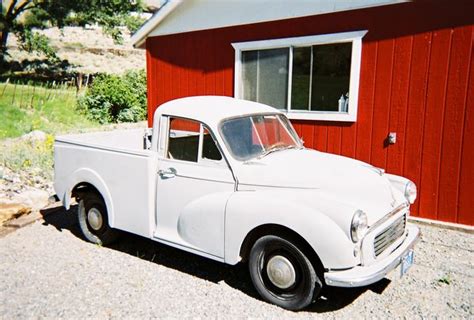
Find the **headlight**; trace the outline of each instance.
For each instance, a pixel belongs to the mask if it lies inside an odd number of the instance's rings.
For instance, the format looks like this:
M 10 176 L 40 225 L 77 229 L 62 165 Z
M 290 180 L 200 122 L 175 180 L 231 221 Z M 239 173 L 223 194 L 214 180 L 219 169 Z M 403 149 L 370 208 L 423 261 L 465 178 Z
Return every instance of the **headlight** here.
M 410 202 L 408 203 L 413 204 L 415 201 L 417 197 L 417 188 L 415 184 L 411 181 L 410 181 L 406 184 L 405 189 L 405 194 L 404 192 L 405 198 Z
M 358 210 L 357 210 L 354 215 L 352 219 L 351 228 L 351 233 L 352 241 L 355 243 L 362 239 L 367 231 L 368 229 L 368 225 L 367 216 L 364 211 Z

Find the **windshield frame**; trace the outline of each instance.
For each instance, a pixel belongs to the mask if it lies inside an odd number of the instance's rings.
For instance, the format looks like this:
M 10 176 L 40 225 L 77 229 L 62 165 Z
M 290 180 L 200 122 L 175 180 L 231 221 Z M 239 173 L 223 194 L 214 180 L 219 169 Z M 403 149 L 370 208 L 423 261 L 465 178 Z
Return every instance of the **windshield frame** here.
M 293 141 L 295 145 L 294 148 L 296 149 L 300 149 L 304 148 L 302 139 L 298 135 L 291 122 L 285 114 L 277 112 L 266 112 L 264 113 L 253 113 L 231 117 L 223 119 L 218 123 L 218 131 L 228 151 L 232 158 L 238 161 L 245 162 L 252 160 L 259 159 L 274 151 L 293 149 L 293 147 L 289 148 L 286 146 L 272 150 L 271 152 L 265 152 L 269 150 L 263 148 L 261 153 L 257 155 L 248 158 L 235 155 L 233 151 L 222 130 L 223 124 L 228 121 L 237 119 L 250 118 L 253 126 L 254 123 L 252 118 L 258 116 L 275 116 Z M 287 125 L 283 122 L 280 118 L 285 118 Z M 258 139 L 260 139 L 257 132 Z

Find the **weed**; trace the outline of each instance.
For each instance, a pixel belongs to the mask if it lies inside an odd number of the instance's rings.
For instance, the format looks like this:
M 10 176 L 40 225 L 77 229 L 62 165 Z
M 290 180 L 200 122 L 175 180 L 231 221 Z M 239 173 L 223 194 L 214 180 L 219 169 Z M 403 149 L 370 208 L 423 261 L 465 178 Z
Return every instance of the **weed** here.
M 437 280 L 438 283 L 447 284 L 445 285 L 450 285 L 452 282 L 452 280 L 449 274 L 446 274 L 444 275 Z
M 15 172 L 19 172 L 26 169 L 35 169 L 39 175 L 47 179 L 51 179 L 53 175 L 53 150 L 54 138 L 52 135 L 48 135 L 44 141 L 31 141 L 25 140 L 18 143 L 7 143 L 0 145 L 0 164 L 11 169 Z

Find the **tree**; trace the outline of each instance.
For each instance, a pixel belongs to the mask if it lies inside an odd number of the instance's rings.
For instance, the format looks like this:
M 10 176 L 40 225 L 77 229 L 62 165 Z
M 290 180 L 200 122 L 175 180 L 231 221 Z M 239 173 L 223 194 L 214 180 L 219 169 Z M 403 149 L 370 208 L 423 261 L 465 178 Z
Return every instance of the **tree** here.
M 141 12 L 145 9 L 141 0 L 12 0 L 8 1 L 2 0 L 2 13 L 0 19 L 1 40 L 0 55 L 3 61 L 7 50 L 7 42 L 9 34 L 13 32 L 17 35 L 22 49 L 44 53 L 49 57 L 55 57 L 55 51 L 49 46 L 48 37 L 33 31 L 33 28 L 44 28 L 52 26 L 62 27 L 68 25 L 74 25 L 83 26 L 87 24 L 97 23 L 102 27 L 104 32 L 110 35 L 117 42 L 122 41 L 122 31 L 117 27 L 126 25 L 133 32 L 142 21 L 137 17 L 131 16 L 129 12 Z

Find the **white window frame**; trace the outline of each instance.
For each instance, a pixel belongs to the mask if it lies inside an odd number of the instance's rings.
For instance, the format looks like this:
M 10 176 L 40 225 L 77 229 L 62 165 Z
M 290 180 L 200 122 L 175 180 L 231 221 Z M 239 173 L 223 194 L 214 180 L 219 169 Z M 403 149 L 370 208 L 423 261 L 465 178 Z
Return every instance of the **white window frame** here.
M 315 120 L 355 122 L 357 118 L 358 100 L 360 73 L 362 46 L 362 39 L 368 30 L 362 30 L 358 31 L 308 36 L 286 38 L 267 40 L 245 42 L 231 43 L 235 51 L 234 82 L 234 97 L 239 98 L 243 98 L 242 68 L 242 51 L 260 50 L 282 48 L 290 48 L 289 53 L 288 82 L 288 99 L 287 103 L 288 109 L 284 111 L 290 119 L 303 120 Z M 340 43 L 348 43 L 352 43 L 351 65 L 349 91 L 349 103 L 347 112 L 319 111 L 291 110 L 291 89 L 293 56 L 292 55 L 294 47 L 300 47 L 316 45 Z

